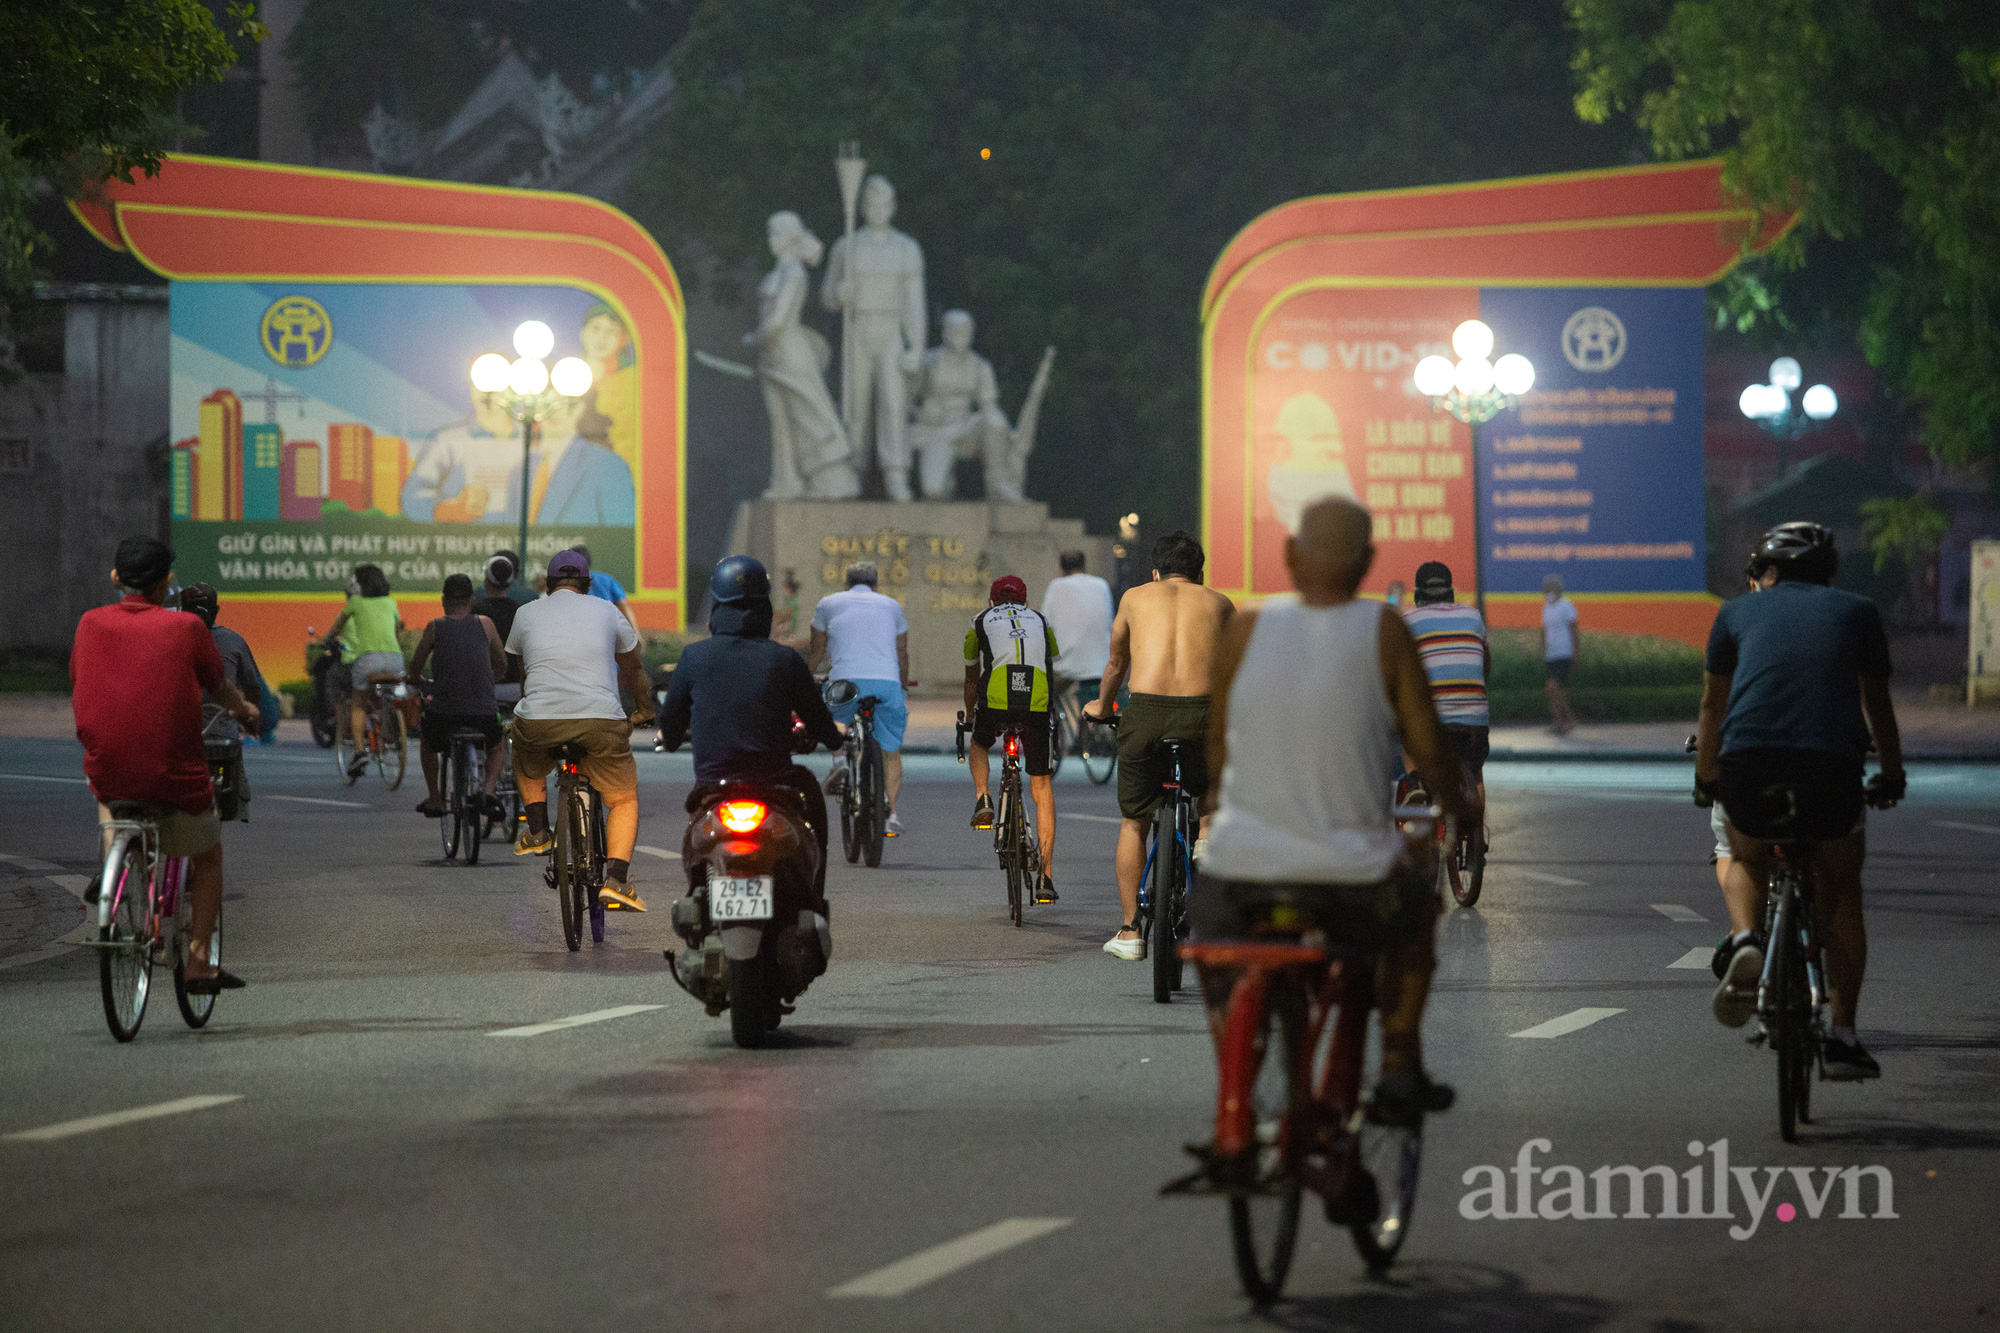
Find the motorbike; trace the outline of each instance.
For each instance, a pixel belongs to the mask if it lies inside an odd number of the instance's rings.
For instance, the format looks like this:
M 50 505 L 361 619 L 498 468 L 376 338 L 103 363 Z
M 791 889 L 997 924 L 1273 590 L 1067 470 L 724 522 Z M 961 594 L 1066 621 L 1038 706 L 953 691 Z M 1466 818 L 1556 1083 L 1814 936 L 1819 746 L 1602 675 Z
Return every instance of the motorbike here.
M 331 749 L 335 741 L 337 730 L 337 710 L 342 702 L 332 673 L 340 661 L 341 645 L 337 639 L 321 647 L 315 637 L 315 629 L 307 628 L 309 672 L 313 686 L 310 725 L 313 740 L 320 749 Z
M 664 952 L 674 980 L 713 1017 L 728 1012 L 734 1044 L 747 1049 L 762 1047 L 812 981 L 826 971 L 833 949 L 829 920 L 816 906 L 823 854 L 799 796 L 787 786 L 755 781 L 724 781 L 697 785 L 685 802 L 691 818 L 681 856 L 690 889 L 671 909 L 671 927 L 687 947 Z M 813 742 L 795 720 L 795 751 L 810 752 Z

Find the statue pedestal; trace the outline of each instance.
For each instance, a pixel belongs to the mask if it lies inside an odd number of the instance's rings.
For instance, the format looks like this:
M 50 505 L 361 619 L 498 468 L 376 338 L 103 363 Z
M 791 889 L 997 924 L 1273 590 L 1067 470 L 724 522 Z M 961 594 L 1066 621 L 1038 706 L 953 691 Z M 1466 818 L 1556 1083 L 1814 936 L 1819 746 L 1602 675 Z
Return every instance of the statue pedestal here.
M 1084 550 L 1089 572 L 1108 577 L 1113 566 L 1111 538 L 1086 536 L 1081 520 L 1050 518 L 1047 505 L 1039 502 L 930 502 L 759 500 L 739 504 L 727 553 L 749 554 L 763 562 L 771 574 L 775 596 L 782 598 L 784 571 L 793 570 L 800 584 L 798 638 L 804 640 L 818 598 L 842 590 L 847 564 L 871 560 L 880 568 L 880 591 L 901 601 L 909 623 L 911 667 L 918 697 L 956 698 L 963 683 L 963 640 L 973 617 L 987 606 L 987 591 L 994 578 L 1012 573 L 1026 582 L 1031 604 L 1039 608 L 1047 584 L 1060 574 L 1059 554 L 1066 549 Z

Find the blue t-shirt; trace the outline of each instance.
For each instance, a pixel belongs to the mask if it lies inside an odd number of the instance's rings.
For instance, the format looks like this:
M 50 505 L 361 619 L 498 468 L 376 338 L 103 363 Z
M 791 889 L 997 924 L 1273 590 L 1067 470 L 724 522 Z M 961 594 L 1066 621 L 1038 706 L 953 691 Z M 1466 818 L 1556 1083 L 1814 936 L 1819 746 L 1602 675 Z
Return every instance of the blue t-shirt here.
M 614 603 L 625 600 L 626 592 L 614 577 L 603 571 L 593 571 L 591 575 L 590 595 Z
M 1722 732 L 1721 753 L 1760 748 L 1801 749 L 1864 757 L 1870 738 L 1860 704 L 1861 678 L 1888 678 L 1892 669 L 1880 612 L 1871 600 L 1835 588 L 1787 580 L 1769 589 L 1737 597 L 1719 610 L 1708 643 L 1706 669 L 1711 674 L 1733 677 Z

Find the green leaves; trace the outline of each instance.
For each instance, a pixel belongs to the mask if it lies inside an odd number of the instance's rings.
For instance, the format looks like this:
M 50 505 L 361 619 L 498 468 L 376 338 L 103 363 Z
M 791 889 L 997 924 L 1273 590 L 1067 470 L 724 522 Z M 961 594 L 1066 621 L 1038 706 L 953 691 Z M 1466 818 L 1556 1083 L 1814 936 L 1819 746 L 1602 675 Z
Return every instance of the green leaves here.
M 1861 502 L 1864 536 L 1874 557 L 1874 568 L 1878 574 L 1893 560 L 1900 560 L 1906 567 L 1915 568 L 1935 555 L 1950 526 L 1950 517 L 1927 493 L 1920 491 L 1903 498 L 1875 498 Z

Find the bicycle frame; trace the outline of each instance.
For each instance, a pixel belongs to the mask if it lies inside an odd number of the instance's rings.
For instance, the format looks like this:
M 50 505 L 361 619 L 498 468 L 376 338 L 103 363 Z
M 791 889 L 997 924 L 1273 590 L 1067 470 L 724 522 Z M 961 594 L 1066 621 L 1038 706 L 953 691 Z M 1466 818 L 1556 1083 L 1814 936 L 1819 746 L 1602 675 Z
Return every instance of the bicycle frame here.
M 1779 1002 L 1776 973 L 1781 923 L 1790 925 L 1799 939 L 1806 972 L 1808 1000 L 1812 1010 L 1811 1031 L 1816 1043 L 1822 1036 L 1822 1007 L 1830 1000 L 1823 973 L 1821 948 L 1818 943 L 1814 884 L 1805 843 L 1777 843 L 1772 845 L 1774 864 L 1765 896 L 1764 923 L 1768 946 L 1758 985 L 1756 1013 L 1768 1026 L 1774 1021 Z
M 861 700 L 853 720 L 846 729 L 843 750 L 843 758 L 847 779 L 842 795 L 843 808 L 851 816 L 858 812 L 860 769 L 867 741 L 872 734 L 874 706 L 872 697 Z

